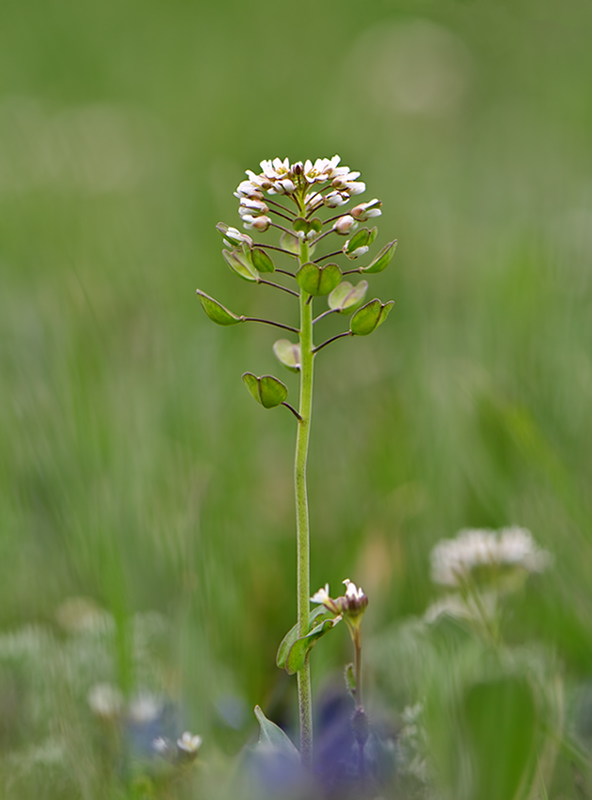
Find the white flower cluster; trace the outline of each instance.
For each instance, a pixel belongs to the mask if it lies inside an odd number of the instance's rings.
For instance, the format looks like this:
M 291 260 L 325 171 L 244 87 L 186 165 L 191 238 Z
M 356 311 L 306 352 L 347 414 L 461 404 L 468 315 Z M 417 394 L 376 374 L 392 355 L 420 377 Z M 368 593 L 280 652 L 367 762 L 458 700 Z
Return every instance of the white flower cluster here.
M 498 532 L 486 529 L 467 529 L 460 531 L 456 538 L 441 540 L 431 551 L 431 573 L 433 581 L 442 585 L 455 587 L 463 584 L 481 570 L 499 571 L 505 568 L 519 568 L 528 572 L 542 572 L 549 564 L 552 556 L 546 551 L 538 548 L 530 532 L 524 528 L 513 526 L 502 529 Z
M 365 182 L 357 180 L 361 173 L 350 170 L 348 166 L 339 166 L 341 158 L 337 155 L 332 158 L 320 158 L 313 162 L 308 160 L 291 164 L 287 158 L 262 161 L 260 165 L 262 172 L 257 174 L 250 170 L 245 171 L 249 179 L 241 182 L 234 194 L 240 200 L 239 211 L 246 229 L 267 230 L 271 222 L 269 215 L 269 207 L 265 201 L 264 193 L 271 195 L 285 195 L 299 198 L 306 214 L 322 207 L 337 208 L 347 203 L 352 196 L 363 193 L 366 188 Z M 352 221 L 363 221 L 381 214 L 379 201 L 375 199 L 369 202 L 358 205 L 351 212 Z

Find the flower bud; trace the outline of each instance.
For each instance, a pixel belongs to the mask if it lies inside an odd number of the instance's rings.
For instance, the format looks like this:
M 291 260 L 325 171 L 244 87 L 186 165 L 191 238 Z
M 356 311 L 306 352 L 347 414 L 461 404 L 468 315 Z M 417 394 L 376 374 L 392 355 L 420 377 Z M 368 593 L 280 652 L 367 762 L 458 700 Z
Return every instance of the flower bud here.
M 374 199 L 366 203 L 361 203 L 353 208 L 350 213 L 357 221 L 365 221 L 373 217 L 381 216 L 381 203 L 378 199 Z
M 261 216 L 255 217 L 251 215 L 243 215 L 242 217 L 244 226 L 247 230 L 254 229 L 260 232 L 265 232 L 271 226 L 271 219 L 266 216 Z
M 303 174 L 303 163 L 301 162 L 297 162 L 292 165 L 292 174 L 296 176 L 299 176 Z
M 349 181 L 344 183 L 344 188 L 350 196 L 360 194 L 366 191 L 366 184 L 361 181 Z
M 324 203 L 327 207 L 331 208 L 335 208 L 345 204 L 347 202 L 348 198 L 339 192 L 335 191 L 331 192 L 324 197 Z
M 242 217 L 246 214 L 250 214 L 258 216 L 266 214 L 270 211 L 268 207 L 262 200 L 246 198 L 241 198 L 239 209 L 239 213 Z
M 357 228 L 357 223 L 351 215 L 348 214 L 341 217 L 335 222 L 333 226 L 333 230 L 340 235 L 346 235 L 351 232 Z
M 286 194 L 291 194 L 295 192 L 296 187 L 293 181 L 287 178 L 275 181 L 274 187 L 279 193 Z

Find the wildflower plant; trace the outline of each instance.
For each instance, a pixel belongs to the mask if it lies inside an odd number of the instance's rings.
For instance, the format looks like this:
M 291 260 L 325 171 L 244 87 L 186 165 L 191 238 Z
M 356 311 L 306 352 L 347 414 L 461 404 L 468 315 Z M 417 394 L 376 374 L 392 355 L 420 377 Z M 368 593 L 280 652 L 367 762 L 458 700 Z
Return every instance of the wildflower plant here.
M 370 222 L 381 215 L 381 203 L 377 198 L 345 208 L 367 189 L 359 174 L 340 164 L 339 156 L 295 163 L 277 158 L 261 162 L 261 172 L 246 171 L 247 177 L 236 189 L 242 226 L 247 233 L 221 222 L 217 226 L 224 240 L 223 256 L 229 267 L 242 279 L 257 285 L 265 285 L 294 297 L 299 306 L 299 325 L 235 313 L 201 290 L 196 290 L 206 315 L 214 322 L 225 327 L 251 321 L 274 326 L 293 335 L 293 339 L 281 338 L 273 346 L 274 355 L 285 368 L 300 375 L 300 390 L 297 408 L 287 401 L 288 389 L 277 377 L 244 372 L 243 380 L 252 397 L 266 409 L 285 405 L 297 419 L 295 478 L 297 536 L 297 623 L 284 639 L 278 653 L 278 665 L 298 676 L 301 756 L 304 764 L 310 764 L 312 753 L 312 716 L 309 653 L 314 644 L 343 617 L 353 633 L 360 628 L 352 612 L 345 610 L 337 613 L 325 603 L 310 612 L 310 536 L 307 491 L 307 462 L 313 398 L 313 374 L 316 357 L 328 345 L 346 337 L 371 335 L 386 319 L 395 301 L 383 302 L 377 298 L 366 301 L 369 276 L 384 271 L 394 255 L 396 240 L 388 242 L 367 263 L 363 263 L 379 231 Z M 330 314 L 349 318 L 347 329 L 315 345 L 314 332 Z M 275 265 L 275 258 L 289 259 L 292 269 Z M 278 233 L 275 242 L 260 241 L 260 235 Z M 344 598 L 349 604 L 356 586 L 349 584 Z M 318 313 L 314 303 L 325 297 L 328 305 Z M 354 284 L 347 277 L 357 274 L 363 278 Z M 271 274 L 284 282 L 270 280 Z M 335 240 L 333 248 L 324 246 Z

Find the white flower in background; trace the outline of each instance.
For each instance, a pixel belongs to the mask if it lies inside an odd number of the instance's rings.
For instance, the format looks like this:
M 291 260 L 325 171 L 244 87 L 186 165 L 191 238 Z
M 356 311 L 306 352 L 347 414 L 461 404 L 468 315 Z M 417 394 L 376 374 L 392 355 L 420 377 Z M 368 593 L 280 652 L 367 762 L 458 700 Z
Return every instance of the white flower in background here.
M 107 683 L 100 683 L 94 685 L 90 690 L 87 697 L 89 706 L 94 714 L 98 717 L 105 720 L 118 718 L 123 708 L 124 702 L 122 693 L 115 687 Z
M 198 735 L 193 735 L 187 731 L 183 733 L 181 737 L 177 739 L 177 747 L 180 754 L 184 756 L 188 756 L 192 758 L 196 757 L 202 743 L 202 737 Z
M 431 574 L 434 582 L 442 585 L 455 587 L 462 585 L 471 579 L 482 577 L 493 577 L 510 568 L 519 569 L 529 572 L 541 572 L 550 564 L 551 554 L 537 547 L 529 530 L 515 526 L 502 529 L 497 533 L 491 530 L 481 529 L 462 530 L 455 539 L 443 539 L 431 551 Z
M 162 712 L 164 704 L 161 698 L 149 692 L 142 692 L 135 697 L 130 704 L 128 711 L 129 717 L 134 723 L 143 724 L 148 724 L 158 719 Z
M 156 737 L 152 742 L 152 748 L 154 752 L 161 756 L 165 757 L 171 754 L 171 746 L 169 741 L 163 737 Z

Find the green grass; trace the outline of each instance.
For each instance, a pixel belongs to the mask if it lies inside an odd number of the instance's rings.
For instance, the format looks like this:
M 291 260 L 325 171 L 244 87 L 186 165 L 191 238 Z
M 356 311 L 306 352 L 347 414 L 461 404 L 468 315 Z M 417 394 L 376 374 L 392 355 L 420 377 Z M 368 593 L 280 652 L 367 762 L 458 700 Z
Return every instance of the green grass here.
M 283 409 L 268 414 L 251 401 L 240 382 L 242 371 L 273 372 L 295 388 L 272 356 L 273 330 L 211 327 L 194 295 L 197 285 L 239 313 L 260 314 L 270 309 L 269 291 L 236 281 L 221 258 L 217 220 L 238 224 L 234 186 L 263 158 L 341 155 L 383 202 L 379 245 L 398 237 L 396 260 L 371 285 L 376 295 L 397 302 L 387 322 L 372 338 L 337 343 L 319 356 L 310 461 L 313 586 L 354 579 L 369 593 L 368 634 L 378 652 L 396 627 L 421 614 L 435 595 L 429 580 L 429 550 L 435 541 L 468 526 L 525 525 L 555 557 L 554 569 L 520 598 L 508 627 L 511 641 L 535 640 L 553 649 L 569 683 L 586 678 L 592 662 L 591 511 L 588 491 L 592 477 L 591 176 L 592 10 L 585 0 L 554 4 L 550 0 L 339 3 L 136 2 L 9 2 L 0 11 L 0 555 L 0 627 L 11 637 L 34 625 L 48 668 L 28 670 L 36 655 L 3 656 L 0 679 L 1 732 L 3 792 L 7 798 L 103 797 L 105 789 L 84 695 L 92 681 L 113 680 L 130 693 L 144 681 L 164 689 L 184 706 L 186 725 L 204 736 L 204 757 L 214 764 L 256 731 L 251 706 L 295 711 L 295 689 L 274 666 L 276 645 L 295 619 L 295 552 L 292 471 L 295 420 Z M 117 619 L 116 634 L 104 646 L 114 662 L 72 676 L 63 672 L 76 648 L 55 621 L 62 601 L 78 595 L 91 597 Z M 157 610 L 167 622 L 149 659 L 156 675 L 145 677 L 132 644 L 132 616 Z M 312 655 L 316 683 L 348 657 L 347 638 L 339 633 Z M 239 733 L 222 730 L 213 703 L 223 693 L 239 696 L 249 712 Z M 49 740 L 62 742 L 66 760 L 24 769 L 35 747 Z M 393 713 L 414 700 L 410 689 L 391 693 Z

